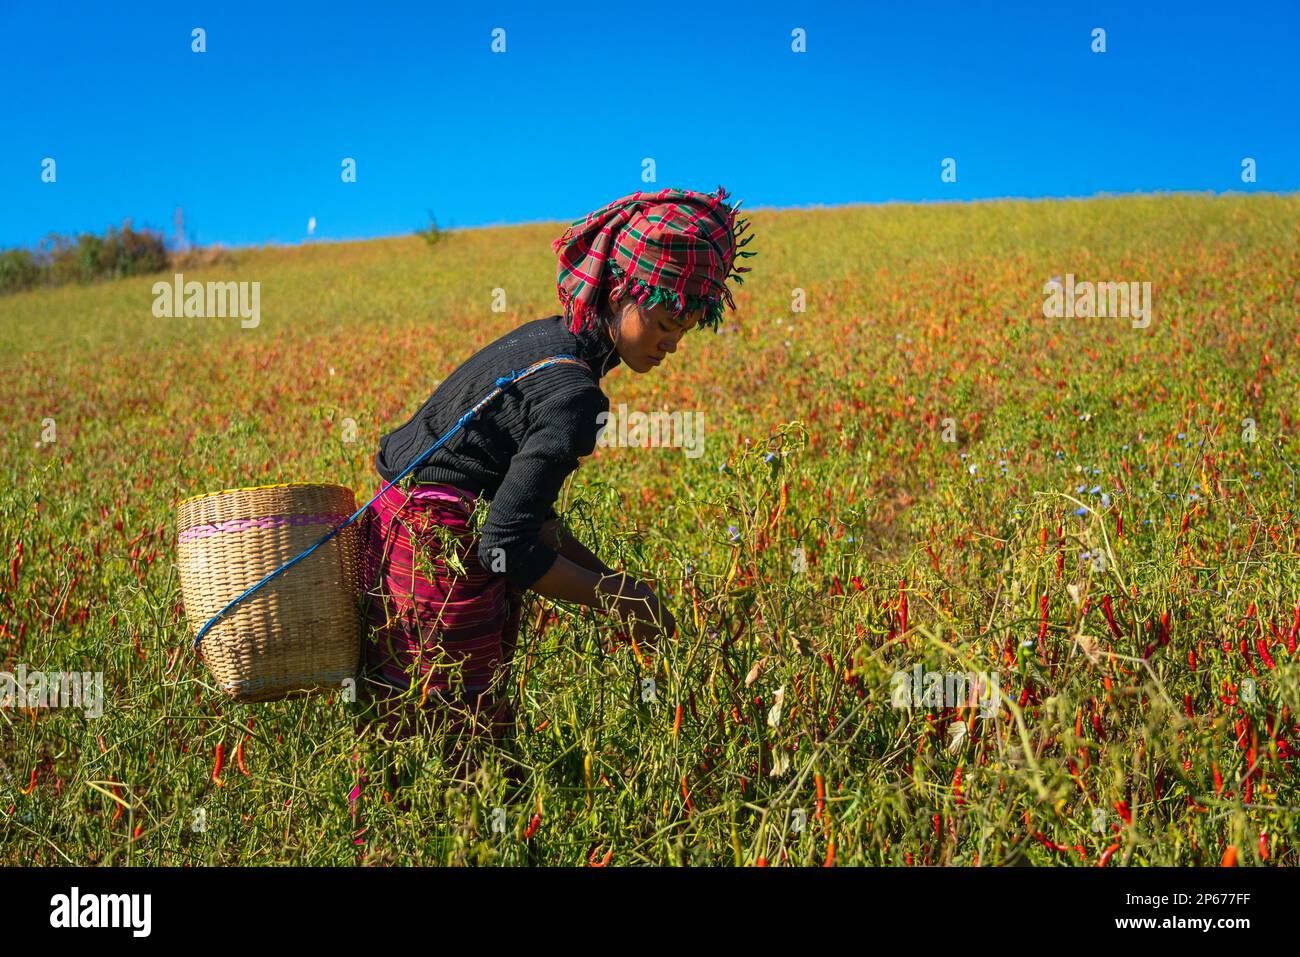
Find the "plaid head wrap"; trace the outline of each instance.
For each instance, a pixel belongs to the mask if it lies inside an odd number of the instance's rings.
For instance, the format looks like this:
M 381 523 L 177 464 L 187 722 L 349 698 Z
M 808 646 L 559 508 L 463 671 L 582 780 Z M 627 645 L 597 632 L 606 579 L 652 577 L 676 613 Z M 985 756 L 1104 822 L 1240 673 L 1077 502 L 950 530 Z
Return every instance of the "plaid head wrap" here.
M 741 272 L 751 271 L 749 267 L 732 268 L 735 258 L 757 255 L 737 248 L 751 242 L 752 234 L 738 241 L 750 222 L 735 219 L 740 202 L 733 207 L 723 202 L 729 195 L 720 185 L 715 195 L 671 188 L 650 194 L 639 190 L 577 220 L 551 245 L 559 257 L 557 289 L 572 333 L 591 326 L 597 319 L 596 310 L 602 288 L 607 289 L 611 299 L 625 295 L 648 307 L 663 302 L 679 322 L 685 313 L 701 311 L 700 325 L 716 328 L 726 306 L 736 307 L 725 281 L 730 278 L 742 284 Z

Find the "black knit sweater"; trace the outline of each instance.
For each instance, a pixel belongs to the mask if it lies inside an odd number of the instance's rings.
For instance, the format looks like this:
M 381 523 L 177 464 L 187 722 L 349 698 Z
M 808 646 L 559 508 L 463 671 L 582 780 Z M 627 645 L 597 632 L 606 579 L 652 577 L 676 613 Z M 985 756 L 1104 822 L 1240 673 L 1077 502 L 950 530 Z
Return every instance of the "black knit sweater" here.
M 553 364 L 509 386 L 408 476 L 419 483 L 448 483 L 491 500 L 477 553 L 485 569 L 492 570 L 494 556 L 504 555 L 504 578 L 520 589 L 530 587 L 550 569 L 559 553 L 539 541 L 540 523 L 557 516 L 553 505 L 567 476 L 595 449 L 600 413 L 608 413 L 610 402 L 599 386 L 600 379 L 621 361 L 603 327 L 571 333 L 560 315 L 527 322 L 479 350 L 449 375 L 410 420 L 382 438 L 374 462 L 384 481 L 391 481 L 453 426 L 473 405 L 495 387 L 495 380 L 556 354 L 569 354 L 584 360 L 592 371 L 572 363 Z

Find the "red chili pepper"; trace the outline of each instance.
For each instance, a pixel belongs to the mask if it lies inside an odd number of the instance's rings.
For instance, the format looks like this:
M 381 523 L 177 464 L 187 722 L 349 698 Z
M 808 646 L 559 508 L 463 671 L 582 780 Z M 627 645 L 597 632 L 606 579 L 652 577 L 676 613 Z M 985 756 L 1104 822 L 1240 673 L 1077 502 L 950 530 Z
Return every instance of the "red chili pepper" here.
M 959 764 L 955 770 L 953 781 L 953 785 L 955 798 L 955 803 L 960 807 L 964 802 L 962 787 L 962 766 Z
M 250 775 L 246 769 L 243 756 L 244 738 L 241 738 L 236 750 L 236 763 L 239 771 L 246 776 Z
M 531 839 L 540 824 L 542 817 L 541 813 L 535 813 L 532 818 L 525 832 L 524 836 L 525 840 Z
M 1103 610 L 1110 630 L 1116 639 L 1121 639 L 1125 636 L 1117 624 L 1112 611 L 1111 596 L 1108 594 L 1102 597 Z
M 900 581 L 900 629 L 901 633 L 906 633 L 908 626 L 908 604 L 906 592 L 906 581 L 904 579 Z
M 688 814 L 693 812 L 693 806 L 687 788 L 686 781 L 686 777 L 683 775 L 681 779 L 681 788 L 682 794 L 687 806 Z
M 815 774 L 816 795 L 816 805 L 815 820 L 821 820 L 824 806 L 825 790 L 824 779 L 821 773 Z
M 1259 855 L 1262 860 L 1267 861 L 1269 856 L 1268 851 L 1268 846 L 1267 835 L 1264 830 L 1259 833 L 1258 843 Z
M 212 772 L 211 779 L 218 787 L 223 786 L 223 782 L 220 780 L 219 776 L 223 766 L 224 745 L 220 743 L 216 745 L 215 758 L 215 764 Z
M 1050 840 L 1040 830 L 1035 832 L 1035 836 L 1047 849 L 1059 852 L 1067 852 L 1073 849 L 1069 846 L 1057 843 Z
M 31 793 L 35 786 L 37 774 L 37 770 L 34 766 L 32 769 L 28 786 L 19 790 L 22 794 L 27 795 Z
M 1293 623 L 1288 633 L 1287 644 L 1288 652 L 1294 654 L 1297 648 L 1297 636 L 1300 635 L 1300 601 L 1298 601 L 1295 609 Z
M 1222 776 L 1217 766 L 1217 762 L 1212 762 L 1212 768 L 1214 781 L 1216 792 L 1216 797 L 1221 796 L 1223 791 L 1224 785 Z
M 756 863 L 757 867 L 767 867 L 768 863 L 765 856 L 759 856 Z
M 1129 809 L 1126 801 L 1115 801 L 1114 805 L 1117 811 L 1126 824 L 1132 824 L 1132 815 Z
M 1261 658 L 1267 667 L 1271 670 L 1275 668 L 1276 664 L 1269 653 L 1265 642 L 1263 638 L 1256 638 L 1256 646 Z
M 1116 850 L 1120 848 L 1120 843 L 1114 843 L 1105 849 L 1098 860 L 1097 867 L 1104 867 Z
M 1048 614 L 1049 603 L 1047 594 L 1045 592 L 1040 598 L 1040 628 L 1038 638 L 1038 645 L 1040 652 L 1044 647 L 1044 643 L 1048 630 L 1049 621 Z
M 931 564 L 937 574 L 940 573 L 940 570 L 937 558 L 930 545 L 926 544 L 925 549 L 930 558 Z
M 1226 867 L 1235 867 L 1237 863 L 1237 848 L 1233 845 L 1229 845 L 1226 849 L 1221 860 L 1221 866 Z
M 1190 720 L 1195 717 L 1192 708 L 1192 702 L 1190 692 L 1185 694 L 1185 712 Z

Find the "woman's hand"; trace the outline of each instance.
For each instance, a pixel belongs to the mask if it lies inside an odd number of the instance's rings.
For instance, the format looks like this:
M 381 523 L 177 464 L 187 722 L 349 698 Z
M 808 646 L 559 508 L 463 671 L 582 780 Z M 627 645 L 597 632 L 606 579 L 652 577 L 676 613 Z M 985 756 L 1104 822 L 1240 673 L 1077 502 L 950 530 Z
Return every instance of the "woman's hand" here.
M 620 618 L 630 625 L 632 638 L 638 649 L 652 654 L 657 653 L 660 636 L 674 638 L 676 629 L 675 618 L 654 592 L 652 588 L 643 582 L 636 581 L 617 601 L 615 609 Z

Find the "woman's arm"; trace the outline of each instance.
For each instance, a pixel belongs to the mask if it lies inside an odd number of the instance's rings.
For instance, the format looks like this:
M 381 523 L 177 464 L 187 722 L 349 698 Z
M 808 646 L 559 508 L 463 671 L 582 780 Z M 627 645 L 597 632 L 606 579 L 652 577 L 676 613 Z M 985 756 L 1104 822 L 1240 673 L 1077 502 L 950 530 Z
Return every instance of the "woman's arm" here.
M 604 611 L 613 611 L 630 629 L 633 637 L 638 644 L 654 650 L 661 632 L 671 638 L 675 633 L 675 621 L 669 611 L 661 605 L 653 590 L 626 573 L 607 570 L 594 555 L 590 556 L 603 567 L 601 571 L 586 568 L 561 553 L 547 572 L 531 586 L 532 590 L 553 599 L 582 604 Z

